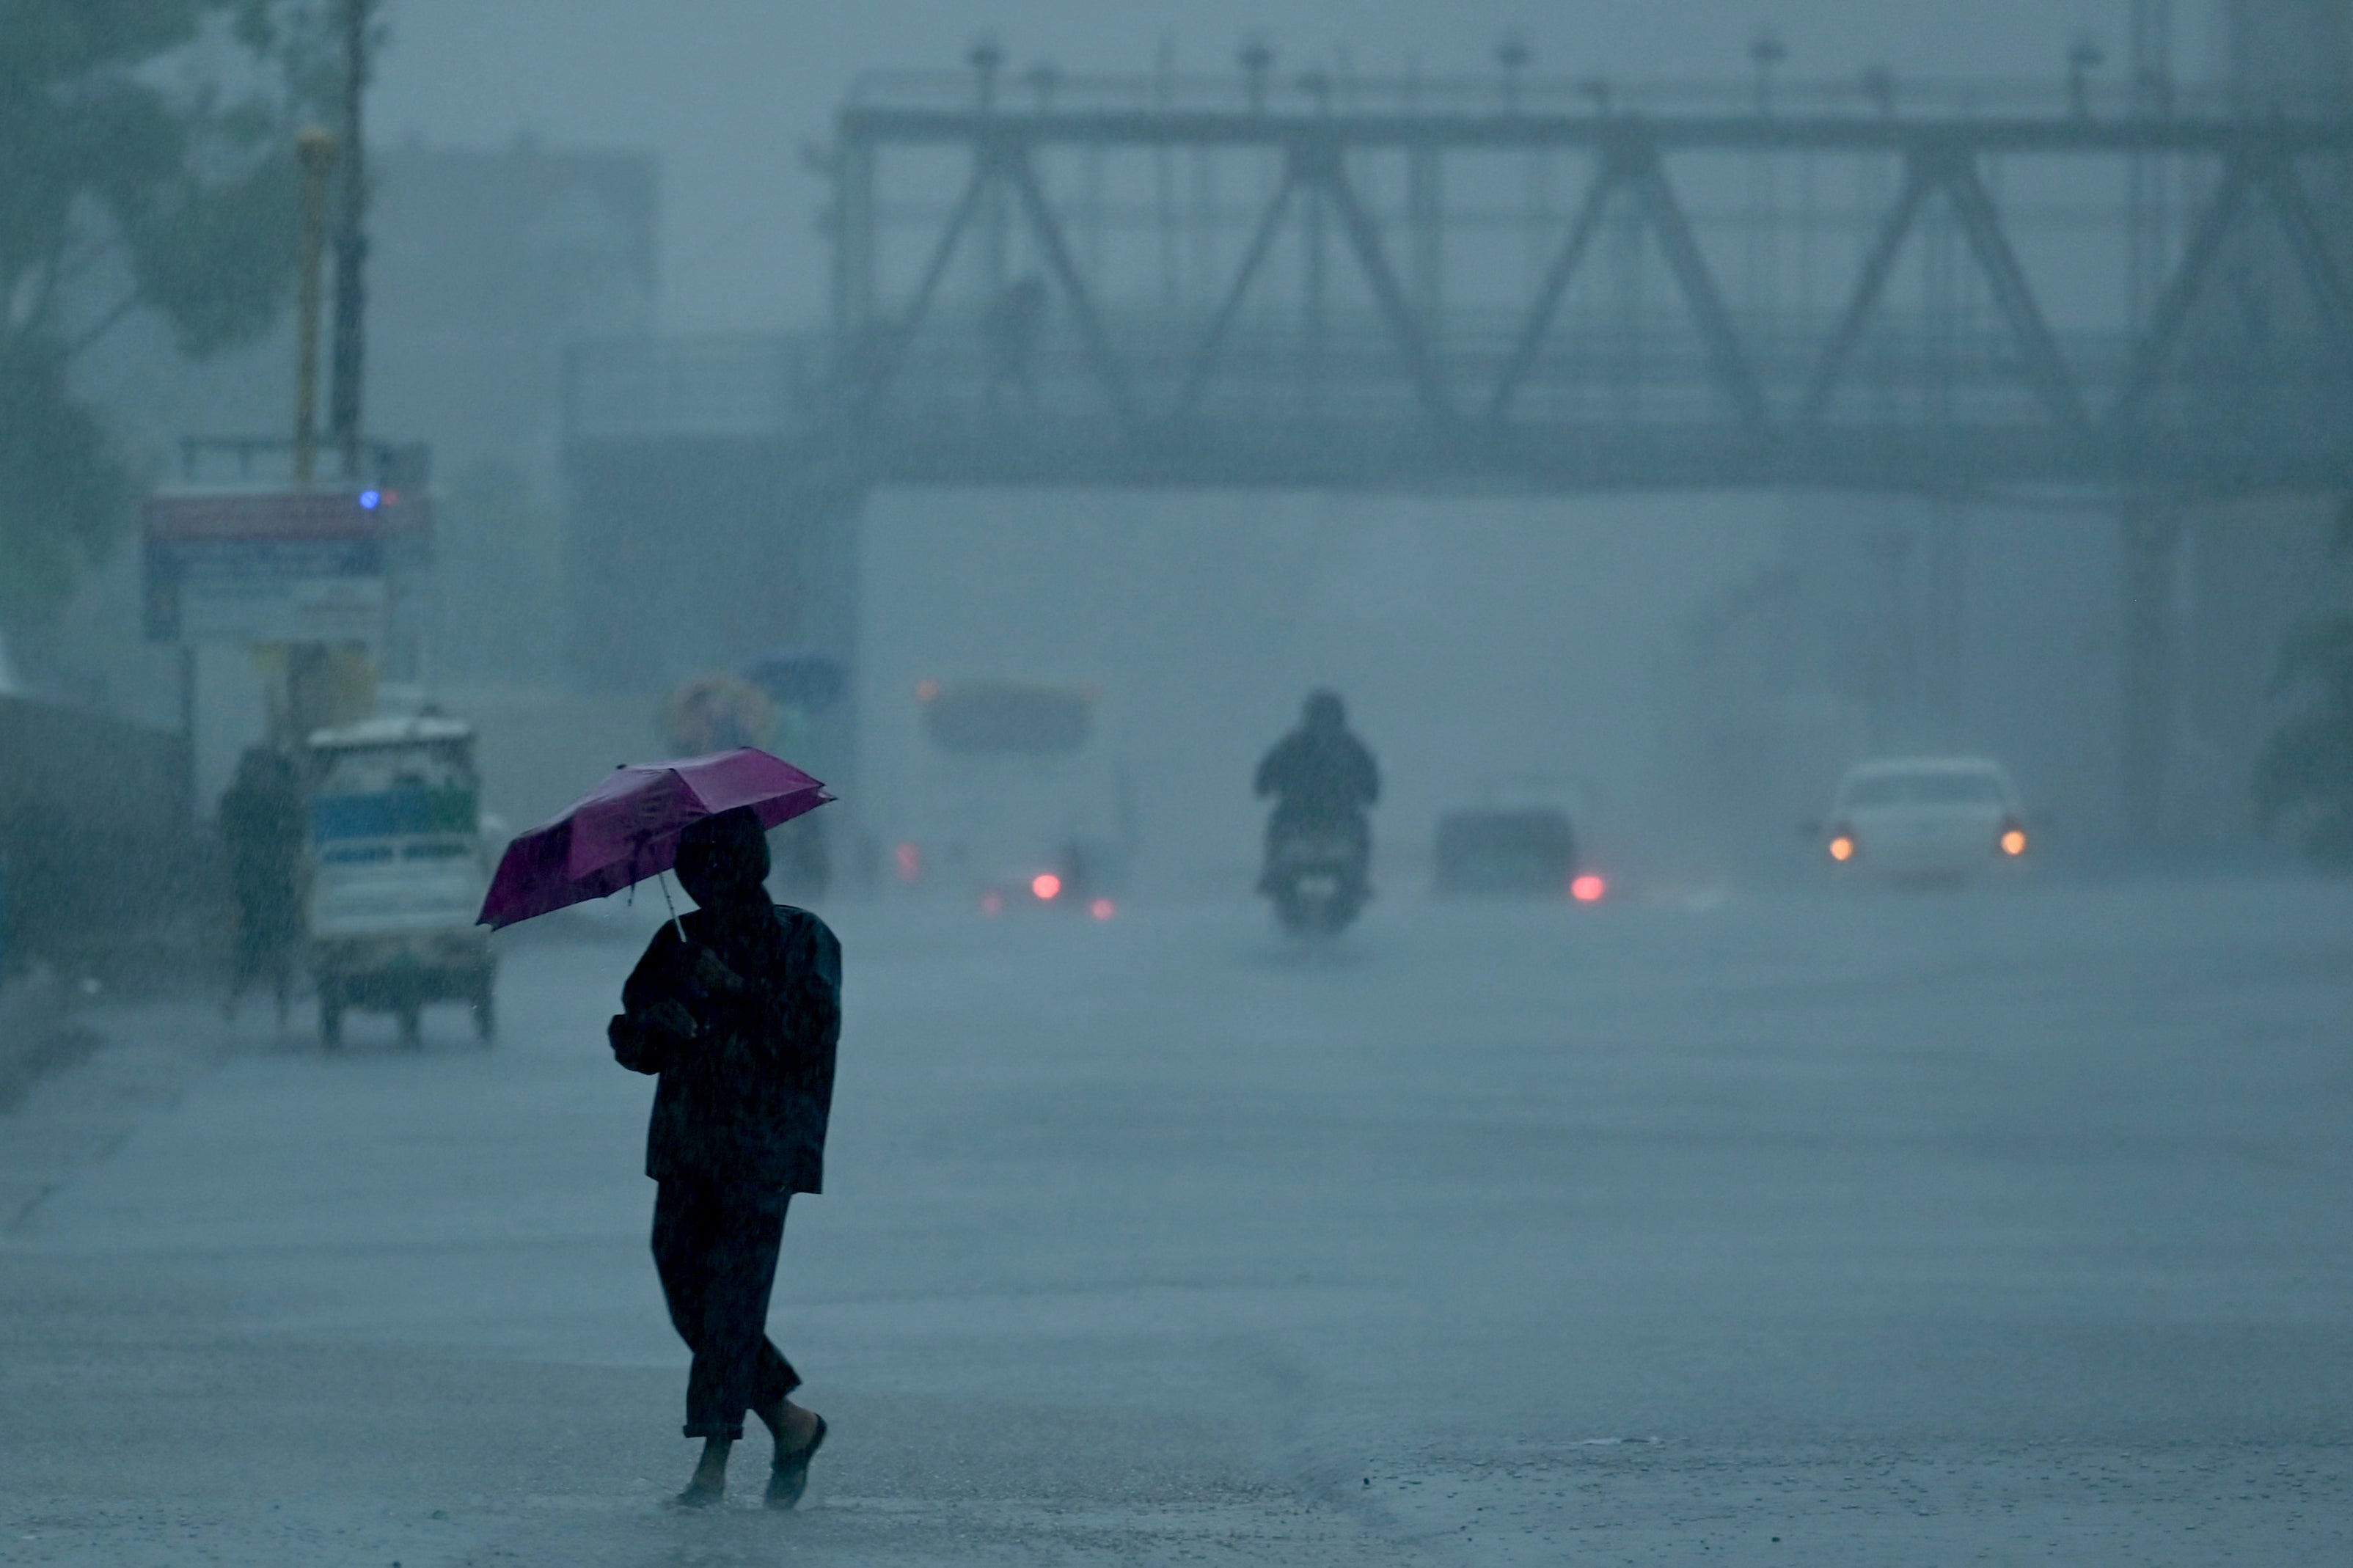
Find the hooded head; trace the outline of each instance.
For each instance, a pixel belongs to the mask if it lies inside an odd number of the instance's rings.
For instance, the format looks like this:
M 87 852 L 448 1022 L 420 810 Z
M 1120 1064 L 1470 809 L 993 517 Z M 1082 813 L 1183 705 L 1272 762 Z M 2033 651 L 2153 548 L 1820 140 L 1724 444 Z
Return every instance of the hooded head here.
M 1335 691 L 1325 689 L 1311 692 L 1303 704 L 1303 722 L 1307 729 L 1324 731 L 1344 729 L 1345 724 L 1345 712 L 1342 699 Z
M 740 807 L 693 821 L 682 833 L 675 868 L 681 887 L 702 908 L 752 900 L 765 902 L 764 884 L 771 867 L 765 833 L 751 807 Z
M 234 782 L 235 786 L 249 793 L 291 790 L 295 785 L 295 773 L 292 764 L 283 752 L 265 744 L 256 744 L 247 748 L 240 756 Z

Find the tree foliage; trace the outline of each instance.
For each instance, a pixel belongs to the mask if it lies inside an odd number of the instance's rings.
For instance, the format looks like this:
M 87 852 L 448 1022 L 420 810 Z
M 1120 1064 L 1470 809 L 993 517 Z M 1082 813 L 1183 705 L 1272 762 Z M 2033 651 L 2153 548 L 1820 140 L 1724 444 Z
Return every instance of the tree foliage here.
M 132 497 L 129 479 L 112 455 L 99 418 L 68 394 L 63 354 L 53 345 L 36 341 L 0 349 L 0 629 L 14 629 L 35 620 L 65 599 L 84 563 L 100 558 L 128 511 Z
M 315 117 L 329 82 L 326 6 L 318 0 L 0 0 L 0 626 L 21 626 L 56 609 L 80 572 L 109 547 L 130 515 L 131 482 L 97 416 L 71 395 L 73 359 L 132 314 L 151 310 L 169 323 L 183 353 L 206 356 L 267 331 L 285 307 L 291 282 L 297 186 L 290 146 L 294 124 Z

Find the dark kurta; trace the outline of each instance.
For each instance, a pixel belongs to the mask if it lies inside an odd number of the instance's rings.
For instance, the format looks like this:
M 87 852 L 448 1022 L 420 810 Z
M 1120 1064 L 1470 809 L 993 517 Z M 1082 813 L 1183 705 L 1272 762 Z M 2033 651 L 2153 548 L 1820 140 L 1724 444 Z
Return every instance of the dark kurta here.
M 218 809 L 219 829 L 227 849 L 232 889 L 243 922 L 271 941 L 291 942 L 301 923 L 299 873 L 306 830 L 301 798 L 290 777 L 265 769 L 259 777 L 243 775 L 221 798 Z
M 1262 760 L 1254 778 L 1254 792 L 1259 797 L 1278 796 L 1278 816 L 1304 823 L 1351 819 L 1378 800 L 1379 773 L 1371 752 L 1355 735 L 1343 727 L 1303 725 L 1285 736 Z
M 739 995 L 707 994 L 694 978 L 689 950 L 670 922 L 661 927 L 623 988 L 624 1013 L 611 1021 L 610 1037 L 617 1058 L 627 1068 L 660 1077 L 649 1129 L 646 1173 L 659 1182 L 681 1178 L 819 1193 L 840 1023 L 841 956 L 839 942 L 818 916 L 791 906 L 773 906 L 774 921 L 723 921 L 705 910 L 682 917 L 688 941 L 709 948 L 746 984 Z M 665 1000 L 679 1003 L 703 1026 L 696 1038 L 678 1042 L 642 1024 L 644 1014 Z

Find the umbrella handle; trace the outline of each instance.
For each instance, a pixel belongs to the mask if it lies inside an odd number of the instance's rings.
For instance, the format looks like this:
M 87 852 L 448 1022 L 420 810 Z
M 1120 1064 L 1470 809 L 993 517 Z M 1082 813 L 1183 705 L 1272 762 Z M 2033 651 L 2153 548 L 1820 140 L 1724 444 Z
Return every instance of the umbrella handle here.
M 669 920 L 682 944 L 686 941 L 681 921 L 670 897 L 667 884 L 666 872 L 658 872 L 657 879 L 661 889 L 669 913 Z
M 665 872 L 658 870 L 657 879 L 662 892 L 669 917 L 668 923 L 672 925 L 681 943 L 686 942 L 683 929 L 669 890 Z M 632 894 L 638 879 L 634 874 L 635 864 L 638 856 L 644 852 L 648 836 L 640 831 L 631 850 L 631 876 L 630 884 Z

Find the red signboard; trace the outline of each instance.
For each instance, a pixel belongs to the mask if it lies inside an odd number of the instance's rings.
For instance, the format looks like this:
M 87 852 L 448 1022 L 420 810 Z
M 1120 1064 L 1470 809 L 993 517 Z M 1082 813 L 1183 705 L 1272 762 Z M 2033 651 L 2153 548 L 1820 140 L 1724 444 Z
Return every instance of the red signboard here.
M 374 489 L 189 490 L 156 494 L 147 502 L 145 537 L 148 634 L 154 640 L 259 642 L 374 642 L 384 637 L 387 575 L 402 557 L 421 555 L 430 516 L 425 498 Z

